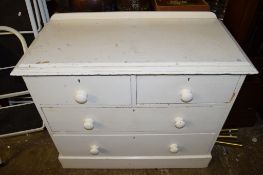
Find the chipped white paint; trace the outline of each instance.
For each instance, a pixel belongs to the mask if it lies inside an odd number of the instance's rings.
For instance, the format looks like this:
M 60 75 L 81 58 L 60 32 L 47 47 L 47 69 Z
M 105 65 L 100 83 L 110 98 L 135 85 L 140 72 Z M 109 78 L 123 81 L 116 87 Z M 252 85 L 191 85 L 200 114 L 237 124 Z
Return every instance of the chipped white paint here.
M 238 81 L 240 77 L 239 75 L 220 75 L 216 76 L 208 75 L 191 75 L 187 76 L 183 75 L 172 76 L 168 75 L 161 75 L 157 76 L 137 76 L 137 103 L 141 104 L 154 103 L 185 103 L 189 104 L 196 103 L 200 104 L 203 103 L 226 103 L 231 101 L 231 98 Z
M 61 77 L 53 76 L 46 76 L 41 78 L 36 76 L 26 79 L 26 83 L 29 84 L 28 88 L 30 91 L 30 93 L 39 104 L 52 104 L 75 105 L 79 104 L 83 106 L 127 106 L 131 105 L 131 97 L 130 76 L 59 76 Z M 53 95 L 47 95 L 48 92 Z M 40 93 L 45 91 L 46 93 Z M 80 95 L 79 92 L 83 92 Z
M 207 155 L 181 156 L 138 156 L 134 157 L 122 156 L 110 156 L 105 157 L 89 156 L 67 156 L 59 155 L 59 159 L 63 167 L 72 168 L 92 168 L 101 169 L 108 168 L 122 169 L 139 168 L 141 169 L 150 168 L 203 168 L 207 167 L 211 159 L 211 155 Z
M 99 153 L 97 156 L 143 156 L 172 156 L 179 155 L 177 156 L 196 155 L 204 155 L 208 153 L 211 145 L 216 135 L 212 133 L 208 134 L 182 134 L 178 135 L 174 134 L 137 134 L 127 135 L 121 134 L 109 135 L 105 134 L 101 135 L 89 135 L 67 134 L 66 135 L 60 134 L 56 134 L 54 135 L 58 148 L 63 156 L 92 156 L 88 148 L 92 145 L 97 145 Z M 175 153 L 171 153 L 169 147 L 172 144 L 178 144 L 178 151 Z M 195 141 L 193 145 L 193 140 Z
M 211 150 L 247 74 L 253 74 L 257 71 L 220 21 L 218 21 L 212 12 L 115 12 L 113 13 L 94 13 L 56 14 L 46 26 L 14 69 L 11 75 L 22 75 L 26 83 L 35 103 L 60 154 L 59 158 L 64 168 L 195 168 L 206 167 L 211 159 Z
M 226 112 L 229 111 L 223 106 L 190 107 L 179 107 L 169 108 L 165 107 L 161 108 L 107 108 L 95 108 L 57 107 L 41 108 L 46 115 L 47 120 L 49 121 L 52 132 L 57 133 L 63 133 L 70 132 L 74 133 L 91 134 L 115 133 L 149 132 L 160 133 L 158 132 L 167 133 L 167 132 L 180 134 L 187 133 L 216 133 L 222 126 L 218 124 L 223 122 L 227 116 Z M 184 121 L 184 126 L 180 123 L 180 129 L 176 128 L 179 126 L 178 121 L 174 121 L 177 117 Z M 205 120 L 207 126 L 203 127 Z
M 257 72 L 245 55 L 241 52 L 239 47 L 213 13 L 207 12 L 200 12 L 196 13 L 190 12 L 128 12 L 124 13 L 118 12 L 112 13 L 56 14 L 40 33 L 38 37 L 32 44 L 28 51 L 22 58 L 12 73 L 12 75 L 83 75 L 134 74 L 221 74 L 222 72 L 229 74 L 252 74 Z

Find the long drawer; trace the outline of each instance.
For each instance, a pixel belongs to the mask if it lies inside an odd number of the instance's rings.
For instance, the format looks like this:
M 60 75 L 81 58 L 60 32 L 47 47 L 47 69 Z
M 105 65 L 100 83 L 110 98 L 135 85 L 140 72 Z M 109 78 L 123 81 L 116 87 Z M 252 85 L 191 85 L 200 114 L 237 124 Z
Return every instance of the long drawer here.
M 137 76 L 137 103 L 141 104 L 180 103 L 225 103 L 230 102 L 235 95 L 234 91 L 240 76 L 238 75 L 178 75 L 174 76 L 164 75 L 158 76 Z
M 163 132 L 186 133 L 208 133 L 217 132 L 220 128 L 227 115 L 225 106 L 208 106 L 204 107 L 185 107 L 163 108 L 81 108 L 66 107 L 56 108 L 42 108 L 45 115 L 53 132 L 78 132 L 90 134 L 94 133 L 123 132 L 158 132 L 163 131 Z
M 24 77 L 25 81 L 35 102 L 42 104 L 48 104 L 55 105 L 59 104 L 72 105 L 79 105 L 104 106 L 102 105 L 109 106 L 122 105 L 126 106 L 131 104 L 131 99 L 130 76 L 45 76 L 43 77 Z
M 209 153 L 208 155 L 173 156 L 145 156 L 127 157 L 123 156 L 115 157 L 110 156 L 106 157 L 88 156 L 89 157 L 81 156 L 76 157 L 74 156 L 67 156 L 59 155 L 59 159 L 64 169 L 65 168 L 85 168 L 108 169 L 129 169 L 134 168 L 138 169 L 153 168 L 202 168 L 207 167 L 212 157 Z
M 164 134 L 151 135 L 149 134 L 118 135 L 60 135 L 54 134 L 54 140 L 56 145 L 60 153 L 64 156 L 155 156 L 196 155 L 202 155 L 210 153 L 211 146 L 215 138 L 216 134 L 186 134 L 182 135 Z

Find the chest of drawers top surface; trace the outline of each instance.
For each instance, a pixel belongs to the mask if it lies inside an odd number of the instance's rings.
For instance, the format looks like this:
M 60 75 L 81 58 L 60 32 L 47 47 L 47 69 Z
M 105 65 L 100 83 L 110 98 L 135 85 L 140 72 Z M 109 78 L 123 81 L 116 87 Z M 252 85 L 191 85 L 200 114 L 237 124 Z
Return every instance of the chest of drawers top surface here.
M 52 17 L 50 22 L 45 26 L 16 67 L 11 75 L 109 75 L 132 74 L 252 74 L 257 72 L 256 70 L 222 24 L 213 13 L 207 12 L 112 12 L 108 13 L 87 13 L 65 14 L 57 14 Z

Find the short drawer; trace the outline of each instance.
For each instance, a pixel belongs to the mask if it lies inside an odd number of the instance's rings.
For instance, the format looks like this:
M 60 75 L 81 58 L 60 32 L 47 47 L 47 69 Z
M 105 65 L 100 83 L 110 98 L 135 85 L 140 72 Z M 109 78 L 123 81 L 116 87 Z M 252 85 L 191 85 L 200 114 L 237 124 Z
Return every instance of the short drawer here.
M 95 135 L 91 136 L 87 135 L 54 135 L 54 140 L 59 152 L 64 156 L 128 156 L 164 156 L 187 155 L 198 155 L 209 154 L 215 138 L 216 134 L 197 134 L 171 135 L 167 134 L 149 135 L 146 134 L 142 135 L 136 134 L 131 135 Z
M 186 75 L 170 76 L 161 75 L 159 76 L 137 76 L 137 103 L 141 104 L 168 103 L 225 103 L 230 102 L 234 95 L 234 91 L 240 76 L 238 75 L 195 75 L 191 76 Z
M 217 132 L 222 126 L 227 114 L 225 106 L 208 106 L 204 107 L 185 107 L 163 108 L 75 108 L 71 107 L 51 108 L 42 108 L 45 115 L 53 132 L 78 132 L 91 134 L 96 133 L 123 132 L 159 132 L 190 133 L 206 133 Z
M 130 76 L 45 76 L 43 77 L 25 77 L 26 83 L 35 102 L 42 104 L 68 104 L 72 105 L 76 104 L 85 105 L 130 105 L 131 101 Z

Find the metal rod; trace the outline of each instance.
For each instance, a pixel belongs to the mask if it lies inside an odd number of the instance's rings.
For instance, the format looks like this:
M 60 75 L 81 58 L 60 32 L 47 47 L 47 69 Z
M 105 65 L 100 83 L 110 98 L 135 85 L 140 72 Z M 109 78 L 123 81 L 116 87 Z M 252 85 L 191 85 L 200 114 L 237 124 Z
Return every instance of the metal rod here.
M 34 11 L 35 11 L 37 21 L 38 29 L 42 28 L 41 21 L 40 17 L 39 10 L 36 0 L 33 0 Z
M 19 104 L 8 106 L 1 107 L 0 109 L 4 109 L 17 107 L 22 106 L 33 104 L 35 103 L 31 102 L 28 102 L 30 103 Z
M 34 32 L 32 31 L 19 31 L 19 33 L 24 34 L 31 34 Z M 0 35 L 12 35 L 12 33 L 10 32 L 0 32 Z
M 13 28 L 6 26 L 0 26 L 0 31 L 6 31 L 11 33 L 15 35 L 19 40 L 22 46 L 23 51 L 24 53 L 27 49 L 27 44 L 25 39 L 18 31 Z
M 15 67 L 16 66 L 10 66 L 6 67 L 2 67 L 1 66 L 0 71 L 2 70 L 11 69 Z
M 12 133 L 4 134 L 0 135 L 0 138 L 10 137 L 11 136 L 15 136 L 23 134 L 31 133 L 41 131 L 45 128 L 44 122 L 42 120 L 42 126 L 38 128 L 32 129 L 21 131 L 16 132 Z M 19 104 L 11 106 L 3 107 L 1 109 L 11 108 L 21 106 L 32 104 L 34 103 L 32 102 L 24 104 Z
M 0 99 L 10 98 L 13 97 L 25 95 L 29 94 L 29 91 L 25 90 L 27 91 L 24 91 L 17 92 L 6 94 L 0 95 Z
M 42 0 L 43 7 L 45 12 L 46 20 L 48 23 L 49 21 L 49 14 L 46 2 L 46 0 Z
M 32 7 L 30 0 L 25 0 L 26 5 L 30 21 L 34 35 L 35 39 L 36 38 L 38 34 L 38 30 L 37 28 L 35 19 Z
M 0 135 L 0 138 L 2 138 L 14 136 L 25 134 L 36 132 L 38 132 L 44 130 L 45 126 L 42 120 L 42 126 L 38 128 L 32 129 L 21 131 L 16 132 L 7 134 Z
M 243 144 L 235 143 L 228 142 L 220 141 L 216 141 L 216 143 L 221 144 L 232 146 L 241 147 L 243 147 Z
M 40 11 L 41 17 L 44 24 L 44 26 L 47 22 L 44 8 L 43 9 L 43 5 L 42 0 L 38 0 L 38 4 Z
M 234 131 L 239 131 L 239 129 L 235 128 L 237 129 L 222 129 L 221 132 L 226 132 L 229 131 L 227 132 L 231 131 L 229 132 Z
M 237 139 L 238 137 L 237 136 L 227 135 L 219 135 L 218 138 L 228 138 Z

